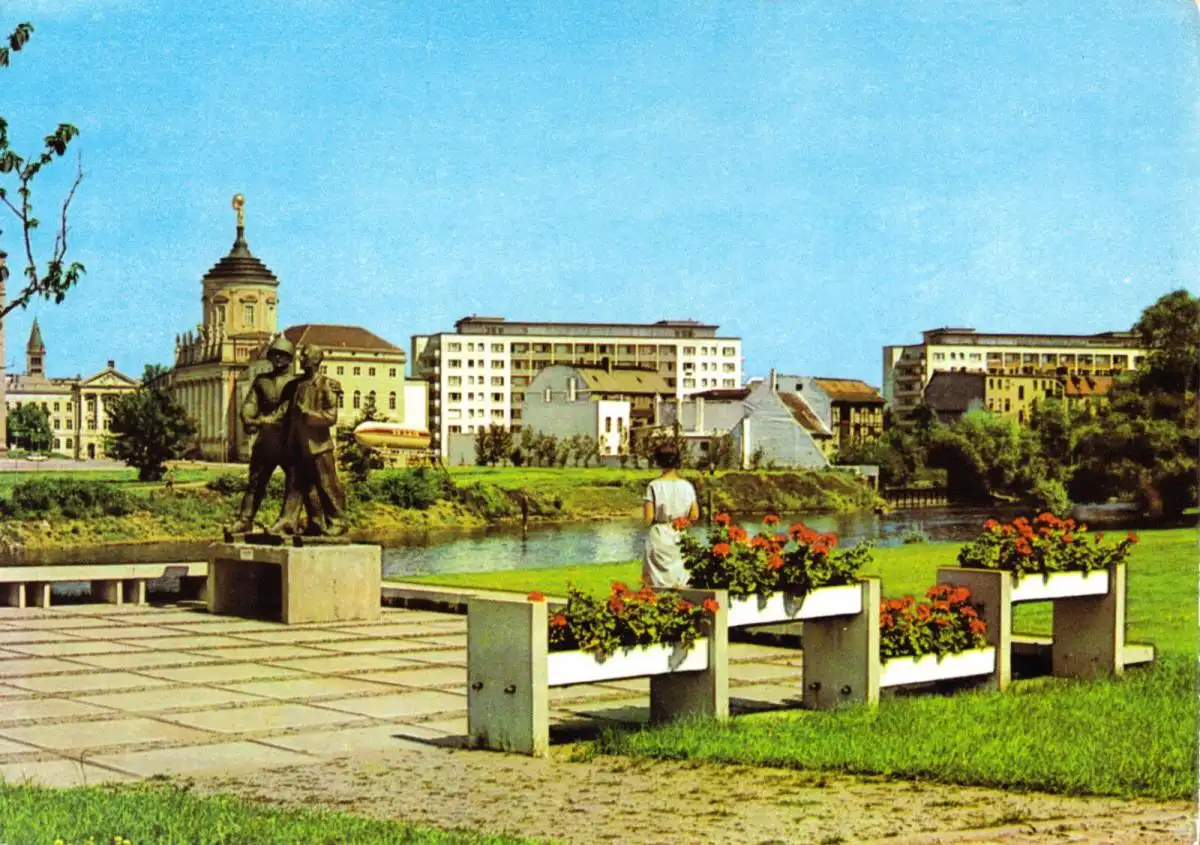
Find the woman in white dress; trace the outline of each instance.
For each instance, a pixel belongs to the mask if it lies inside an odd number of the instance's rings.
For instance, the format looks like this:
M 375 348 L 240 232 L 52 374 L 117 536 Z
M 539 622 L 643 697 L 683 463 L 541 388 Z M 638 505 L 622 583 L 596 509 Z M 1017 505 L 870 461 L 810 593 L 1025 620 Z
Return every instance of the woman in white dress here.
M 662 470 L 660 477 L 650 482 L 645 493 L 643 513 L 645 521 L 652 523 L 646 540 L 642 575 L 643 583 L 656 587 L 687 587 L 689 574 L 684 566 L 679 543 L 680 535 L 673 523 L 678 519 L 696 520 L 700 516 L 695 490 L 692 484 L 677 474 L 682 460 L 675 444 L 665 443 L 655 449 L 654 461 Z

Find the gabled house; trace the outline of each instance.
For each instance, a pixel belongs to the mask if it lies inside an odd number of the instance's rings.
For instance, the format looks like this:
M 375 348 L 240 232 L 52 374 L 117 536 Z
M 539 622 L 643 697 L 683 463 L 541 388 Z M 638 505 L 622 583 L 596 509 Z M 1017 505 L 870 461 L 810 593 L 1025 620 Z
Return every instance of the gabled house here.
M 878 391 L 863 381 L 855 379 L 780 375 L 778 381 L 779 391 L 799 393 L 833 436 L 824 443 L 829 457 L 834 458 L 845 449 L 874 442 L 882 436 L 885 401 Z

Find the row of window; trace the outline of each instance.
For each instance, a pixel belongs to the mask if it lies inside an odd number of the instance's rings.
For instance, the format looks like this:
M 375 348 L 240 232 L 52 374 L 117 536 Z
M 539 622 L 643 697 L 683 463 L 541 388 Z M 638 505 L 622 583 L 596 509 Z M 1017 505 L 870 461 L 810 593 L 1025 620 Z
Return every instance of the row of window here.
M 467 380 L 468 387 L 477 384 L 481 386 L 488 382 L 493 386 L 503 387 L 506 379 L 502 376 L 492 376 L 489 381 L 485 381 L 486 377 L 480 376 L 468 375 Z M 462 376 L 448 376 L 447 379 L 448 386 L 461 386 L 463 382 Z
M 1029 353 L 988 351 L 986 355 L 989 364 L 1007 363 L 1012 364 L 1040 364 L 1044 366 L 1073 365 L 1126 368 L 1129 366 L 1129 356 L 1125 354 L 1055 353 Z M 978 362 L 983 360 L 981 352 L 956 352 L 952 351 L 948 353 L 940 352 L 931 353 L 933 360 L 938 361 L 953 360 Z M 1135 356 L 1134 365 L 1140 364 L 1143 356 Z
M 683 388 L 708 387 L 725 387 L 734 388 L 738 387 L 736 379 L 727 378 L 719 380 L 715 378 L 702 378 L 698 380 L 694 378 L 683 378 Z M 673 386 L 673 380 L 668 379 L 668 384 Z
M 563 355 L 580 354 L 617 354 L 650 356 L 657 354 L 673 357 L 678 349 L 677 345 L 623 344 L 561 343 L 537 342 L 533 343 L 519 342 L 512 344 L 511 351 L 513 355 L 554 353 Z M 446 344 L 447 353 L 478 352 L 505 353 L 505 346 L 501 343 L 467 342 L 451 341 Z M 737 346 L 699 346 L 699 353 L 696 346 L 683 346 L 682 355 L 703 355 L 731 357 L 737 357 Z
M 483 392 L 468 392 L 466 395 L 468 401 L 485 401 L 487 398 L 487 394 Z M 460 392 L 449 392 L 447 395 L 447 402 L 461 402 L 464 395 Z M 504 402 L 504 393 L 494 392 L 490 394 L 492 402 Z M 516 394 L 512 399 L 516 400 Z
M 356 390 L 352 395 L 352 408 L 356 410 L 361 409 L 363 404 L 363 396 L 361 392 Z M 388 410 L 393 411 L 397 409 L 397 395 L 394 391 L 389 393 L 388 398 Z M 344 393 L 337 392 L 337 407 L 342 410 L 345 406 Z M 373 405 L 376 400 L 376 391 L 369 391 L 367 397 Z
M 388 369 L 388 378 L 397 378 L 398 369 L 394 367 Z M 335 374 L 340 376 L 345 374 L 345 367 L 342 365 L 337 365 L 335 369 Z M 352 366 L 352 376 L 361 376 L 362 374 L 360 366 Z M 375 377 L 377 369 L 376 367 L 367 367 L 367 377 Z M 321 366 L 321 372 L 328 375 L 328 366 Z
M 490 418 L 496 420 L 502 420 L 506 417 L 503 409 L 491 409 L 490 412 L 481 409 L 467 408 L 466 413 L 466 419 L 479 419 Z M 455 408 L 447 409 L 447 420 L 459 420 L 463 418 L 463 413 L 462 409 Z

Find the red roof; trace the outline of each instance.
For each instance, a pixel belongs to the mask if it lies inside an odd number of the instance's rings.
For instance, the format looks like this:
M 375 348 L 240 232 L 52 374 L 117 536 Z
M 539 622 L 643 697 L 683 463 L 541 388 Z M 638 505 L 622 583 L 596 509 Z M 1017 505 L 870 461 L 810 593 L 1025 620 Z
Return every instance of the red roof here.
M 1104 396 L 1111 390 L 1114 380 L 1111 376 L 1089 376 L 1071 375 L 1061 379 L 1064 391 L 1064 396 L 1070 398 L 1086 398 Z
M 314 344 L 326 350 L 339 349 L 395 353 L 404 351 L 384 339 L 361 327 L 323 324 L 302 324 L 287 328 L 283 333 L 286 338 L 296 346 L 304 344 Z
M 885 404 L 883 397 L 872 387 L 860 380 L 836 378 L 814 378 L 813 381 L 834 401 L 843 401 L 878 404 Z

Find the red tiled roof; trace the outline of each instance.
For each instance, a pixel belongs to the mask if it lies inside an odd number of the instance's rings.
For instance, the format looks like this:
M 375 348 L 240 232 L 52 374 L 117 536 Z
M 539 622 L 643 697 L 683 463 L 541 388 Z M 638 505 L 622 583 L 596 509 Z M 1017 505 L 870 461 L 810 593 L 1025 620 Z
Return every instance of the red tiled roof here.
M 1070 375 L 1062 378 L 1064 396 L 1070 398 L 1085 398 L 1103 396 L 1109 392 L 1115 380 L 1109 376 L 1090 376 Z
M 885 401 L 881 395 L 872 387 L 860 380 L 836 378 L 814 378 L 813 381 L 834 401 L 864 402 L 883 405 Z
M 818 437 L 832 437 L 832 433 L 825 426 L 799 394 L 788 392 L 778 392 L 778 396 L 786 405 L 794 418 L 811 434 Z
M 286 338 L 296 346 L 303 344 L 314 344 L 326 350 L 343 349 L 383 352 L 402 352 L 402 350 L 384 339 L 361 327 L 323 324 L 300 324 L 286 329 L 283 333 Z

